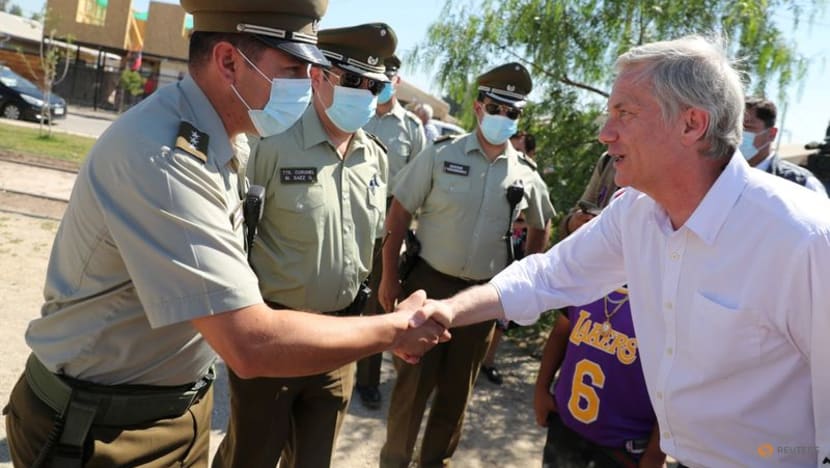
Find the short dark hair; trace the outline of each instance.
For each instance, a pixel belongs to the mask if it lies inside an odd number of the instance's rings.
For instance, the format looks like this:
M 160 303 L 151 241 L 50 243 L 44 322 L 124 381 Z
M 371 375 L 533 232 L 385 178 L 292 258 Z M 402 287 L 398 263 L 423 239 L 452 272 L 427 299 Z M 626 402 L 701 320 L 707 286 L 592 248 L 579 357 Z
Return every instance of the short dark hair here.
M 213 32 L 196 31 L 191 34 L 189 45 L 189 61 L 190 65 L 198 66 L 202 65 L 208 61 L 215 45 L 219 42 L 229 42 L 244 53 L 250 60 L 256 62 L 268 46 L 251 34 L 235 33 Z
M 772 128 L 775 124 L 777 113 L 777 107 L 773 102 L 762 98 L 754 97 L 750 97 L 746 99 L 745 105 L 745 109 L 754 113 L 755 116 L 763 122 L 766 128 Z

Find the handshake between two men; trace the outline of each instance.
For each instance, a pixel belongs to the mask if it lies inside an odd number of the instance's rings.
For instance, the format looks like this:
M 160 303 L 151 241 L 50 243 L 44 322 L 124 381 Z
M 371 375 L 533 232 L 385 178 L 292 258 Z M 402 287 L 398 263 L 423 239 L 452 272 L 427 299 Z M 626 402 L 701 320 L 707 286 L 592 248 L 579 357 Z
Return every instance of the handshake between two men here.
M 399 357 L 412 364 L 417 363 L 422 356 L 437 344 L 448 341 L 451 337 L 449 328 L 468 325 L 494 319 L 504 319 L 504 313 L 495 287 L 486 284 L 469 288 L 447 299 L 437 300 L 427 298 L 423 290 L 416 291 L 404 300 L 397 304 L 391 316 L 408 318 L 408 330 L 399 337 L 392 351 Z

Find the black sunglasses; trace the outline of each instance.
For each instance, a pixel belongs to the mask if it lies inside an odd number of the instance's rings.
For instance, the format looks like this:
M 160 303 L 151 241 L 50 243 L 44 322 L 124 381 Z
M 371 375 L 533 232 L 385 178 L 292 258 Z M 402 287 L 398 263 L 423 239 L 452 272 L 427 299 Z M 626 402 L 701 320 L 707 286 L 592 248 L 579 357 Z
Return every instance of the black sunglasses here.
M 364 77 L 355 73 L 345 70 L 339 75 L 331 71 L 325 70 L 326 74 L 332 75 L 338 78 L 339 85 L 344 87 L 358 89 L 366 89 L 376 96 L 381 92 L 385 84 L 384 82 Z
M 503 113 L 508 118 L 512 120 L 517 120 L 523 112 L 519 109 L 501 104 L 497 104 L 491 102 L 484 104 L 485 111 L 491 115 L 497 115 Z

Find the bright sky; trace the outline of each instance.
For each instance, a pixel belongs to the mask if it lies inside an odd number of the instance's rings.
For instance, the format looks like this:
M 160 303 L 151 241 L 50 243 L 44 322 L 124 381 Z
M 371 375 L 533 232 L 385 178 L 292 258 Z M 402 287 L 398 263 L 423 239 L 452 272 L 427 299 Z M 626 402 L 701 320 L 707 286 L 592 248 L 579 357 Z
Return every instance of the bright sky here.
M 784 12 L 779 19 L 782 29 L 789 35 L 787 39 L 795 42 L 798 51 L 810 59 L 807 78 L 800 84 L 787 91 L 788 101 L 786 106 L 779 102 L 779 123 L 782 143 L 804 143 L 823 139 L 830 117 L 830 30 L 830 15 L 826 14 L 815 19 L 812 27 L 801 25 L 794 32 L 792 26 L 792 16 Z M 321 24 L 322 28 L 338 27 L 378 21 L 386 22 L 395 30 L 398 38 L 398 50 L 404 54 L 425 39 L 428 26 L 436 20 L 444 4 L 444 0 L 388 1 L 382 2 L 366 0 L 330 0 L 328 11 Z M 429 72 L 413 71 L 404 65 L 402 76 L 417 86 L 440 95 L 440 91 L 434 86 Z M 11 0 L 11 4 L 19 4 L 27 17 L 33 12 L 42 10 L 44 0 Z M 138 11 L 146 11 L 149 0 L 133 0 L 133 8 Z M 777 96 L 777 90 L 771 90 L 770 96 Z

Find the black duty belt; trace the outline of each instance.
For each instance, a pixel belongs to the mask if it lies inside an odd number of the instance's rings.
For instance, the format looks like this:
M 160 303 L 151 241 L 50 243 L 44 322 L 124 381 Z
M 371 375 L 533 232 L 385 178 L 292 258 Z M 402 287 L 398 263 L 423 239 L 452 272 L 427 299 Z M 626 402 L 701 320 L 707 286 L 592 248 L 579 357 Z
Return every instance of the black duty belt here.
M 141 385 L 100 385 L 59 376 L 51 372 L 32 353 L 26 363 L 25 376 L 29 385 L 37 397 L 60 415 L 76 408 L 85 414 L 86 425 L 114 426 L 118 427 L 129 426 L 162 419 L 181 416 L 207 393 L 215 379 L 215 374 L 212 368 L 209 374 L 193 384 L 172 387 Z
M 325 311 L 319 312 L 320 314 L 327 315 L 342 317 L 349 316 L 360 316 L 362 312 L 361 308 L 355 307 L 355 304 L 354 300 L 350 305 L 342 309 L 334 311 Z M 298 310 L 293 308 L 277 302 L 265 300 L 266 305 L 267 305 L 273 309 Z

